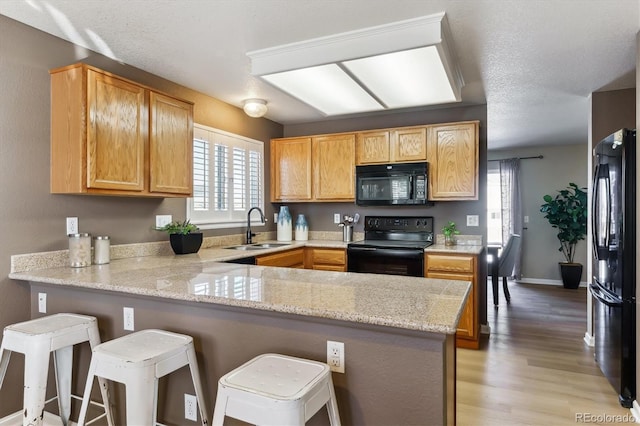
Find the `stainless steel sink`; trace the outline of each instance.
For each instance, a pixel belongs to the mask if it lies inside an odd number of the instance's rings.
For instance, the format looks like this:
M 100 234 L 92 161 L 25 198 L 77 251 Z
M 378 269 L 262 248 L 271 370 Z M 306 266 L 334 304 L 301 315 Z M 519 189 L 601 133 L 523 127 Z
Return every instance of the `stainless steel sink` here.
M 290 243 L 258 243 L 252 245 L 253 247 L 264 248 L 274 248 L 286 246 L 290 245 Z
M 239 250 L 245 250 L 243 251 L 252 250 L 258 250 L 272 248 L 276 248 L 286 246 L 291 244 L 289 243 L 255 243 L 257 244 L 245 245 L 241 245 L 225 247 L 226 249 Z
M 235 246 L 225 247 L 225 249 L 240 250 L 246 251 L 251 250 L 259 250 L 264 248 L 262 247 L 258 247 L 251 245 L 238 245 L 240 246 Z

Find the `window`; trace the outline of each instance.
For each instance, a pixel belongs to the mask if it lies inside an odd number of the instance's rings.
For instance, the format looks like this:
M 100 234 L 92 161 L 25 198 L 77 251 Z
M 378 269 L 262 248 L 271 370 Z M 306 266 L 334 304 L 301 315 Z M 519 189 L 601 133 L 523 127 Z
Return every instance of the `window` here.
M 237 227 L 246 223 L 248 209 L 257 206 L 264 210 L 264 146 L 263 142 L 247 138 L 212 128 L 196 124 L 194 128 L 193 161 L 193 198 L 187 199 L 187 210 L 190 221 L 204 229 Z M 261 224 L 256 215 L 256 226 Z
M 491 168 L 493 164 L 498 165 L 498 163 L 489 163 L 490 167 L 488 171 L 487 178 L 487 239 L 489 244 L 502 244 L 502 221 L 501 182 L 499 165 L 498 168 Z

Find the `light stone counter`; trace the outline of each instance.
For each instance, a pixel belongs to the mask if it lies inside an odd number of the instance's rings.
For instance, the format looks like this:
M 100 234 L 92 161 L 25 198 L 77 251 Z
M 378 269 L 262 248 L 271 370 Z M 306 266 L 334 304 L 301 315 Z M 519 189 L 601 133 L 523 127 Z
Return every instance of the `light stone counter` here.
M 113 292 L 117 292 L 218 305 L 225 305 L 353 322 L 448 334 L 454 333 L 470 287 L 469 282 L 395 276 L 307 270 L 221 263 L 234 257 L 262 254 L 264 250 L 239 253 L 233 250 L 218 248 L 202 249 L 198 254 L 175 256 L 150 256 L 115 260 L 106 265 L 95 265 L 83 268 L 62 267 L 10 273 L 11 279 Z M 314 244 L 307 242 L 294 243 L 288 248 Z M 240 287 L 242 292 L 231 291 Z

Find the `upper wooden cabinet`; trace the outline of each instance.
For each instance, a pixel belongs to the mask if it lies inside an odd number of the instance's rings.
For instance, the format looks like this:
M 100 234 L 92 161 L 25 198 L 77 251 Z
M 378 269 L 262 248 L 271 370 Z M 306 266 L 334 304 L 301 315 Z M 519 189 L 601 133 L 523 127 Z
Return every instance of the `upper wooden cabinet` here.
M 427 157 L 429 164 L 429 199 L 434 201 L 441 200 L 478 200 L 479 158 L 479 144 L 478 137 L 479 121 L 428 126 L 427 145 Z
M 312 147 L 311 138 L 307 137 L 301 138 L 275 139 L 271 141 L 270 147 L 271 153 L 270 157 L 271 165 L 271 201 L 310 201 L 312 198 L 312 170 L 311 166 L 312 156 Z
M 392 129 L 368 132 L 362 132 L 357 134 L 356 147 L 356 165 L 425 161 L 427 157 L 426 138 L 426 126 Z
M 192 194 L 193 104 L 158 92 L 147 87 L 84 64 L 77 64 L 51 71 L 51 193 L 114 195 L 123 195 L 149 197 L 185 197 Z
M 337 134 L 325 136 L 277 139 L 271 140 L 271 202 L 290 201 L 353 201 L 355 188 L 355 134 Z

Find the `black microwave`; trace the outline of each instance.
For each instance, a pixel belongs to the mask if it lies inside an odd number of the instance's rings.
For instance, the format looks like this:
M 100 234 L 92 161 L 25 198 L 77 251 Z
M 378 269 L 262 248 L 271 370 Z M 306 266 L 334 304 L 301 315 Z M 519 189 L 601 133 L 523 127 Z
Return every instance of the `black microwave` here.
M 405 205 L 420 205 L 428 203 L 428 162 L 419 162 L 417 163 L 406 163 L 371 165 L 356 166 L 356 204 L 362 206 Z

